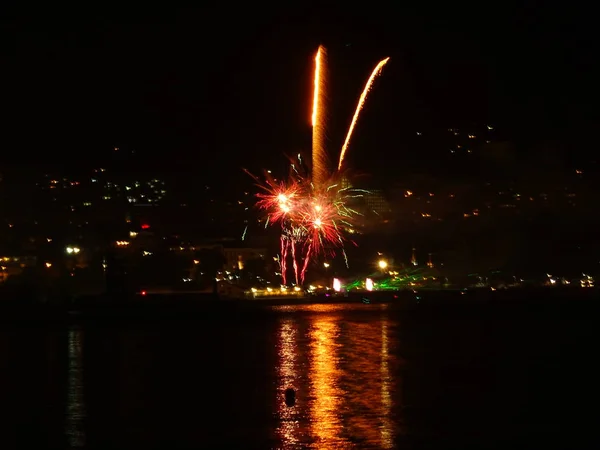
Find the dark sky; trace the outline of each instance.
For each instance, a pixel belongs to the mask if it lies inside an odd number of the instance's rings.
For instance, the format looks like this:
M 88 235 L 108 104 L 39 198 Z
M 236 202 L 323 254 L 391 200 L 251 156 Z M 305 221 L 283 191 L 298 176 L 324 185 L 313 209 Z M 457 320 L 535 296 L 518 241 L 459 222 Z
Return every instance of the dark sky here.
M 568 141 L 573 137 L 583 149 L 598 123 L 596 109 L 597 51 L 592 10 L 572 10 L 540 6 L 511 7 L 486 3 L 477 9 L 429 4 L 417 10 L 382 4 L 364 9 L 341 6 L 325 8 L 308 3 L 285 8 L 239 6 L 229 1 L 225 6 L 190 9 L 61 9 L 53 5 L 44 11 L 3 5 L 0 43 L 2 163 L 74 165 L 94 160 L 113 145 L 135 149 L 141 166 L 212 176 L 244 166 L 255 168 L 285 163 L 282 154 L 310 148 L 310 99 L 314 51 L 320 42 L 329 47 L 331 115 L 329 134 L 332 149 L 340 146 L 360 91 L 377 60 L 389 55 L 392 59 L 374 90 L 357 131 L 355 153 L 368 151 L 369 158 L 382 158 L 402 151 L 402 135 L 430 127 L 488 121 L 502 126 L 518 139 Z

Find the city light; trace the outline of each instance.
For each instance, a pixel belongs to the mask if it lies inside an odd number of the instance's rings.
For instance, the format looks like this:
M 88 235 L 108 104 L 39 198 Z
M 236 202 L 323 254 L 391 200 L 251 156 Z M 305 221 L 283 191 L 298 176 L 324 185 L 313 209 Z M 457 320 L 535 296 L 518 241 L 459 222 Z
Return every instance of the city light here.
M 333 290 L 336 292 L 340 292 L 341 290 L 341 282 L 338 278 L 334 278 L 333 281 Z
M 80 253 L 81 249 L 79 247 L 75 247 L 67 246 L 65 250 L 67 254 L 76 254 Z

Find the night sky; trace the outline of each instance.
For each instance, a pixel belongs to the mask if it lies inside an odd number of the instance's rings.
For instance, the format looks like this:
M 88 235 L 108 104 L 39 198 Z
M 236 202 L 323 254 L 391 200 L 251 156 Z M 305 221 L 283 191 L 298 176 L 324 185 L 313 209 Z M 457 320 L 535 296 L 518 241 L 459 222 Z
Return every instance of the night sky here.
M 371 9 L 324 8 L 309 4 L 286 8 L 237 6 L 229 2 L 225 7 L 173 10 L 112 8 L 26 10 L 3 6 L 0 46 L 3 164 L 73 166 L 93 162 L 115 145 L 136 151 L 140 169 L 191 173 L 213 178 L 240 168 L 283 167 L 285 154 L 309 149 L 312 67 L 315 48 L 322 42 L 330 54 L 330 148 L 339 149 L 357 99 L 373 66 L 386 55 L 393 58 L 374 88 L 351 150 L 353 164 L 362 165 L 369 159 L 402 158 L 404 136 L 430 128 L 489 122 L 506 130 L 511 139 L 525 142 L 556 141 L 568 151 L 589 151 L 598 122 L 596 109 L 597 51 L 592 10 L 566 11 L 545 6 L 496 9 L 488 3 L 478 8 L 424 6 L 420 11 L 394 6 L 375 6 Z

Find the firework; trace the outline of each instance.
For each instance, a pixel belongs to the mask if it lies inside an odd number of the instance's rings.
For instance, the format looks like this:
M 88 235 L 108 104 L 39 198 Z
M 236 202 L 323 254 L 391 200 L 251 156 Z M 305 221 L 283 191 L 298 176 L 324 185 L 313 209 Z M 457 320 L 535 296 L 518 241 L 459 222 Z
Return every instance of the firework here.
M 378 63 L 368 80 L 361 95 L 345 140 L 341 150 L 338 166 L 338 170 L 341 170 L 347 149 L 356 124 L 360 115 L 360 113 L 366 101 L 368 94 L 372 87 L 374 81 L 381 72 L 385 64 L 389 61 L 389 57 L 388 57 Z
M 353 218 L 359 213 L 350 206 L 352 198 L 363 196 L 366 191 L 350 188 L 342 188 L 340 181 L 333 177 L 320 189 L 315 188 L 309 177 L 303 175 L 292 166 L 295 177 L 289 177 L 286 182 L 277 182 L 269 176 L 265 177 L 266 181 L 257 183 L 263 192 L 259 193 L 258 207 L 266 212 L 265 226 L 278 224 L 281 228 L 279 260 L 283 284 L 287 284 L 288 262 L 291 261 L 296 284 L 303 283 L 310 262 L 313 256 L 320 254 L 333 254 L 336 248 L 343 248 L 346 241 L 343 231 L 352 226 Z M 300 257 L 304 261 L 299 263 Z
M 344 246 L 346 241 L 345 230 L 352 226 L 353 218 L 359 213 L 350 206 L 352 198 L 362 196 L 366 191 L 343 187 L 341 182 L 344 175 L 342 167 L 351 136 L 370 89 L 375 79 L 389 59 L 384 59 L 378 64 L 368 80 L 360 99 L 341 152 L 337 171 L 329 173 L 325 142 L 326 116 L 325 100 L 326 96 L 326 49 L 320 46 L 315 57 L 315 65 L 312 122 L 312 170 L 308 173 L 303 173 L 301 156 L 298 154 L 298 165 L 292 162 L 290 175 L 285 181 L 277 181 L 266 173 L 265 182 L 250 174 L 257 182 L 262 191 L 258 195 L 257 206 L 266 212 L 265 226 L 277 224 L 281 227 L 279 263 L 283 285 L 287 284 L 289 268 L 288 263 L 291 259 L 295 283 L 302 284 L 311 261 L 318 254 L 334 254 L 336 249 L 340 249 L 346 260 Z
M 312 118 L 312 180 L 315 186 L 320 187 L 328 176 L 328 160 L 326 150 L 325 141 L 326 111 L 325 107 L 327 72 L 327 57 L 325 48 L 320 46 L 315 57 L 315 65 Z

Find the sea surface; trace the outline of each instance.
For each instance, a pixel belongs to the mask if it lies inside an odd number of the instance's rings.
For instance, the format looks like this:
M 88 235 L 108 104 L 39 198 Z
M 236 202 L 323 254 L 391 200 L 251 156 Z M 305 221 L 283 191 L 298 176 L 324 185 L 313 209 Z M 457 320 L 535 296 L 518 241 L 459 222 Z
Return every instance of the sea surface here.
M 598 336 L 597 317 L 583 310 L 520 311 L 518 307 L 502 313 L 457 311 L 419 313 L 399 311 L 388 305 L 326 305 L 274 306 L 254 311 L 234 312 L 208 309 L 203 313 L 175 318 L 116 321 L 104 320 L 68 324 L 21 323 L 0 325 L 0 448 L 181 449 L 226 449 L 557 448 L 597 448 L 597 350 Z M 296 392 L 295 404 L 287 406 L 284 393 L 291 388 Z

